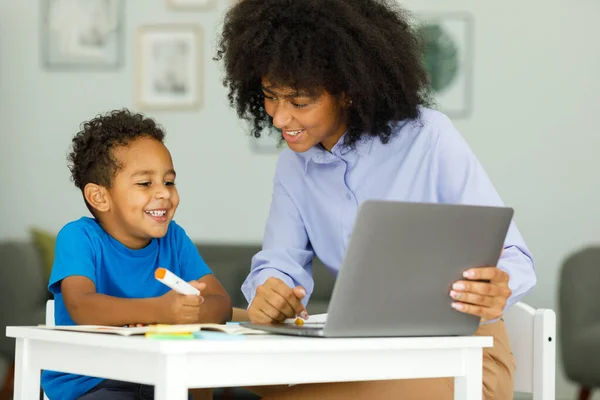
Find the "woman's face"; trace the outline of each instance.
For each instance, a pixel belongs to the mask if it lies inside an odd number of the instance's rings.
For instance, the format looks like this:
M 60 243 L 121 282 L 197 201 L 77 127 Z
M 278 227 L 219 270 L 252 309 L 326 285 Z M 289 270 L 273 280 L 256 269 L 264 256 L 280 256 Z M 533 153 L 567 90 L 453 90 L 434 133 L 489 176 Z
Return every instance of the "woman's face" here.
M 316 95 L 312 95 L 307 92 L 288 87 L 282 87 L 275 85 L 266 78 L 262 78 L 262 88 L 265 98 L 264 103 L 266 111 L 273 119 L 274 126 L 282 131 L 283 137 L 292 150 L 298 152 L 305 152 L 320 142 L 329 152 L 338 141 L 347 129 L 347 118 L 346 109 L 342 104 L 343 100 L 324 91 Z

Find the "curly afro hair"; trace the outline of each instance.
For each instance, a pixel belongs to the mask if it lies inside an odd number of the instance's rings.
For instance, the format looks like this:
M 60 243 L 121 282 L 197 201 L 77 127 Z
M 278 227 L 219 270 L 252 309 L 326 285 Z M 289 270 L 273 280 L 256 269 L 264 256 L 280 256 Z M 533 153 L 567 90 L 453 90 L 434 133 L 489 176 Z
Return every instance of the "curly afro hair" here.
M 95 118 L 82 124 L 81 130 L 72 138 L 72 151 L 68 156 L 69 166 L 72 180 L 77 187 L 83 191 L 88 182 L 110 188 L 117 171 L 122 167 L 113 156 L 112 150 L 116 147 L 123 146 L 141 137 L 151 137 L 163 143 L 165 133 L 153 119 L 146 118 L 141 114 L 135 114 L 126 109 L 113 111 L 104 115 L 99 115 Z
M 418 118 L 419 106 L 429 104 L 430 93 L 427 74 L 422 58 L 421 42 L 414 33 L 408 13 L 393 2 L 382 0 L 242 0 L 227 12 L 215 60 L 224 62 L 225 76 L 223 83 L 228 89 L 229 102 L 236 109 L 238 116 L 250 122 L 253 136 L 260 137 L 263 130 L 272 130 L 272 119 L 265 111 L 261 80 L 264 76 L 278 86 L 304 90 L 317 94 L 324 90 L 335 96 L 345 95 L 352 100 L 348 118 L 348 128 L 344 145 L 352 146 L 364 134 L 380 138 L 386 144 L 391 134 L 390 122 Z

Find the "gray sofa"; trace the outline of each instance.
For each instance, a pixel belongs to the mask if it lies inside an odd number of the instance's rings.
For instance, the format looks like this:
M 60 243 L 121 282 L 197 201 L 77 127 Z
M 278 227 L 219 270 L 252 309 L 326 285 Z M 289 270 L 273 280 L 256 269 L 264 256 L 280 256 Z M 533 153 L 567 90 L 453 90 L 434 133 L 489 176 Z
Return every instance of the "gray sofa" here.
M 45 304 L 50 295 L 46 288 L 47 284 L 46 277 L 41 257 L 33 243 L 21 242 L 0 242 L 0 305 L 0 327 L 2 331 L 0 338 L 0 356 L 10 359 L 14 359 L 14 340 L 5 337 L 5 327 L 11 325 L 35 325 L 45 322 Z
M 33 242 L 0 242 L 0 313 L 0 328 L 3 332 L 0 336 L 0 356 L 12 362 L 14 358 L 14 340 L 5 336 L 6 325 L 37 325 L 45 322 L 45 303 L 51 297 L 46 288 L 47 280 L 41 256 Z M 200 253 L 209 266 L 231 296 L 234 307 L 247 308 L 247 303 L 240 290 L 243 281 L 248 273 L 251 259 L 260 249 L 260 245 L 210 244 L 196 243 Z M 308 307 L 309 313 L 317 313 L 326 312 L 333 285 L 334 279 L 325 269 L 319 260 L 315 260 L 313 268 L 315 279 L 315 288 Z M 227 398 L 245 398 L 240 390 L 229 393 Z M 222 398 L 217 391 L 215 399 Z

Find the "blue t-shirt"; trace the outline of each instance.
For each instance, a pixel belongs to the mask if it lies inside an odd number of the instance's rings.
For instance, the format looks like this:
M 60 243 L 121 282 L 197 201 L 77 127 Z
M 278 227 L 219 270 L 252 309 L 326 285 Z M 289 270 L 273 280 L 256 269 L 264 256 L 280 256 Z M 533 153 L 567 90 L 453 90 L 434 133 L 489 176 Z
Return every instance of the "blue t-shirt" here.
M 155 269 L 161 267 L 168 269 L 186 281 L 196 280 L 212 272 L 200 256 L 194 244 L 182 228 L 173 221 L 170 224 L 166 235 L 162 238 L 154 239 L 143 249 L 131 250 L 110 236 L 95 219 L 84 217 L 64 226 L 57 235 L 54 262 L 48 288 L 54 294 L 55 306 L 55 321 L 57 325 L 75 325 L 65 306 L 60 285 L 62 280 L 70 276 L 83 276 L 93 280 L 97 293 L 122 298 L 146 298 L 160 296 L 171 290 L 153 277 Z M 104 379 L 98 378 L 43 370 L 41 382 L 46 395 L 52 400 L 73 400 L 90 390 Z

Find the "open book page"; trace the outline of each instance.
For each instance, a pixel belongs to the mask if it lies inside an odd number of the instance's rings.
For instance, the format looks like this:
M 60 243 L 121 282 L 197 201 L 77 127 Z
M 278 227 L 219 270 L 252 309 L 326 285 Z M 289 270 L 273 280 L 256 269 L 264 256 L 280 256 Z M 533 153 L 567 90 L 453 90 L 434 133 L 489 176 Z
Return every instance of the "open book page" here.
M 322 324 L 326 321 L 327 317 L 327 313 L 322 313 L 324 314 L 319 314 L 309 315 L 309 317 L 307 320 L 303 320 L 303 324 L 305 325 L 316 324 Z M 284 320 L 284 323 L 291 324 L 295 324 L 297 319 L 298 318 L 289 318 Z
M 265 334 L 269 334 L 268 332 L 260 330 L 248 328 L 240 325 L 236 323 L 230 323 L 228 324 L 200 324 L 202 331 L 215 331 L 235 335 L 250 335 Z
M 124 336 L 139 335 L 150 333 L 178 333 L 195 332 L 200 330 L 202 324 L 181 324 L 179 325 L 151 325 L 140 327 L 123 327 L 94 325 L 62 325 L 52 326 L 40 325 L 39 328 L 54 330 L 59 330 L 94 333 L 102 333 L 115 334 Z
M 239 335 L 256 334 L 267 334 L 267 332 L 243 327 L 235 324 L 200 323 L 202 324 L 159 325 L 151 325 L 140 327 L 122 327 L 94 325 L 62 325 L 52 326 L 40 325 L 39 328 L 53 330 L 59 330 L 79 332 L 115 334 L 123 336 L 139 335 L 143 335 L 147 333 L 158 334 L 187 333 L 197 332 L 201 330 L 217 331 L 229 334 Z

